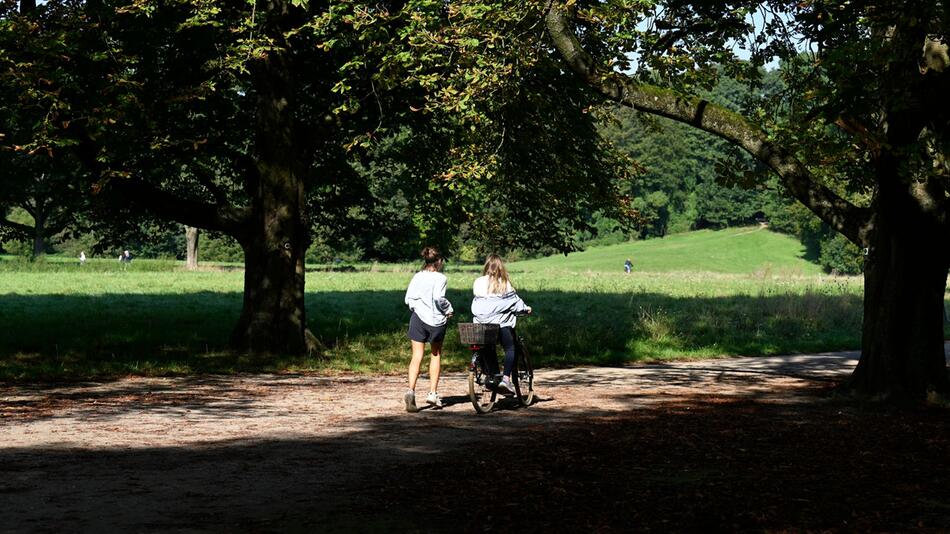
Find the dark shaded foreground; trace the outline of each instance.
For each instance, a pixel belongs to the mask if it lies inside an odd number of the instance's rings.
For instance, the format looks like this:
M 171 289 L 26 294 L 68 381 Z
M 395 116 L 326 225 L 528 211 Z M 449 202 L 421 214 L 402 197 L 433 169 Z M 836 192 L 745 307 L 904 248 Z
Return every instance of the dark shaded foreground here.
M 0 507 L 3 511 L 2 532 L 47 531 L 339 531 L 531 531 L 724 530 L 945 531 L 950 528 L 950 428 L 946 408 L 899 411 L 832 399 L 827 384 L 813 385 L 758 399 L 696 394 L 645 405 L 629 398 L 629 409 L 621 412 L 588 408 L 587 414 L 537 417 L 541 407 L 476 416 L 464 409 L 410 416 L 399 412 L 368 418 L 363 429 L 322 438 L 285 438 L 141 449 L 25 448 L 0 450 Z

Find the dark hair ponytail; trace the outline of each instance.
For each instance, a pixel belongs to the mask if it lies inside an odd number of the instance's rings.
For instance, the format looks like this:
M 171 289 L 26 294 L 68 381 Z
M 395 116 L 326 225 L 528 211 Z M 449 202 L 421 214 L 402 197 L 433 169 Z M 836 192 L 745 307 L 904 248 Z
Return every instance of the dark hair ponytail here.
M 436 247 L 428 246 L 421 250 L 421 255 L 424 260 L 422 270 L 441 271 L 444 263 L 444 260 Z

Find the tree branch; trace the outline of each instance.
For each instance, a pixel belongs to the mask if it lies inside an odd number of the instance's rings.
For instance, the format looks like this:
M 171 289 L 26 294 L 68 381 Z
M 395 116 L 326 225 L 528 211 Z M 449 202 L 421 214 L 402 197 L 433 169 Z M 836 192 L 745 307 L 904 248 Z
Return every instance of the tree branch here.
M 47 219 L 46 230 L 46 234 L 49 236 L 53 236 L 63 231 L 73 221 L 70 213 L 66 212 L 62 212 L 51 216 Z
M 22 237 L 33 236 L 34 228 L 30 226 L 12 221 L 11 221 L 5 217 L 0 217 L 0 226 L 8 228 L 19 234 L 23 234 Z
M 36 220 L 36 211 L 35 204 L 31 204 L 28 198 L 18 205 L 32 217 Z
M 855 206 L 826 187 L 814 181 L 810 173 L 789 151 L 770 142 L 764 131 L 734 112 L 694 96 L 682 95 L 668 89 L 639 84 L 629 77 L 613 71 L 601 69 L 582 47 L 571 26 L 564 7 L 552 5 L 545 15 L 547 29 L 557 50 L 573 71 L 593 88 L 609 99 L 640 111 L 685 123 L 718 136 L 742 148 L 777 173 L 790 193 L 829 225 L 856 244 L 865 245 L 871 226 L 870 210 Z
M 880 154 L 882 148 L 881 141 L 874 136 L 866 126 L 855 119 L 848 117 L 841 116 L 833 123 L 843 131 L 851 135 L 857 140 L 861 142 L 875 157 Z
M 228 203 L 227 196 L 223 189 L 218 185 L 208 173 L 204 172 L 200 172 L 194 174 L 198 180 L 211 194 L 217 205 L 227 205 Z
M 152 214 L 162 219 L 208 230 L 221 232 L 235 237 L 243 233 L 243 227 L 249 218 L 249 209 L 241 207 L 221 206 L 183 198 L 163 190 L 143 180 L 135 178 L 107 178 L 103 164 L 97 159 L 98 149 L 93 139 L 86 135 L 81 135 L 77 153 L 84 166 L 98 178 L 100 183 L 107 184 L 111 189 L 131 202 L 142 207 Z
M 143 180 L 132 178 L 112 179 L 110 183 L 112 189 L 131 202 L 143 207 L 150 213 L 160 218 L 207 230 L 216 231 L 235 236 L 242 232 L 242 228 L 248 216 L 248 209 L 229 206 L 221 206 L 183 198 L 163 190 Z

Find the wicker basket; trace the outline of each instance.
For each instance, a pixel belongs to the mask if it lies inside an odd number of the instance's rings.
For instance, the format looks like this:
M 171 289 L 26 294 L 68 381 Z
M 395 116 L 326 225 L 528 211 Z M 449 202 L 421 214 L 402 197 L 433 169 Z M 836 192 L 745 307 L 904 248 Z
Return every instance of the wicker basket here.
M 463 323 L 458 323 L 460 342 L 463 344 L 487 345 L 496 343 L 499 331 L 499 325 L 495 324 Z

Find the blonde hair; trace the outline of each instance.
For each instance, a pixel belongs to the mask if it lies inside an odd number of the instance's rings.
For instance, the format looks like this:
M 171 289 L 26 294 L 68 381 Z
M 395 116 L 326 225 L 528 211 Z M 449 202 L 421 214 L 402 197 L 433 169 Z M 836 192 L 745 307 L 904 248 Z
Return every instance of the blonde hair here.
M 488 290 L 489 294 L 501 294 L 506 292 L 510 283 L 510 279 L 502 258 L 494 254 L 490 254 L 486 259 L 483 269 L 483 275 L 488 276 L 489 280 Z

